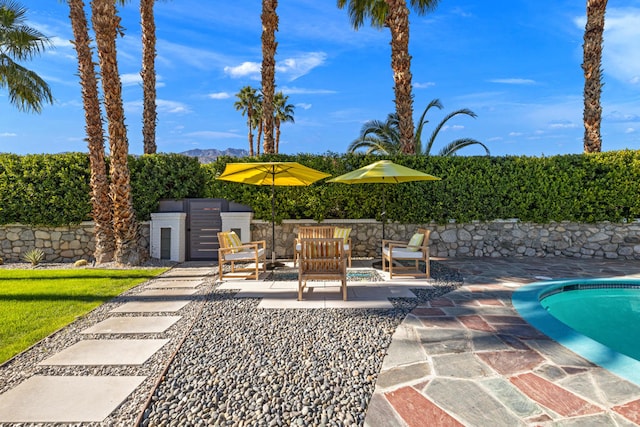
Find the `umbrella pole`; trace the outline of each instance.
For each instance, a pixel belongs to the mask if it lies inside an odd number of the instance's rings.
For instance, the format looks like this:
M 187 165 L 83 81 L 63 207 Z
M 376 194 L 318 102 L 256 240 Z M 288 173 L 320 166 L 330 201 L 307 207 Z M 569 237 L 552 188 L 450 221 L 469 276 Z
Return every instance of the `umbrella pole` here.
M 284 267 L 283 263 L 276 262 L 275 239 L 275 175 L 272 180 L 272 239 L 272 243 L 271 247 L 272 249 L 271 258 L 271 262 L 267 264 L 266 268 L 269 270 L 273 270 L 279 267 Z
M 273 182 L 272 187 L 272 265 L 275 266 L 276 259 L 275 242 L 275 185 Z

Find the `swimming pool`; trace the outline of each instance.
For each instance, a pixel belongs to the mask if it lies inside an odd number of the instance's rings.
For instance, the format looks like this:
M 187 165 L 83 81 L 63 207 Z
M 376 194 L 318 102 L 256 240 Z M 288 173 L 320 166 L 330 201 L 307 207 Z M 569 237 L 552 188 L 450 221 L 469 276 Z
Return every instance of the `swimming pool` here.
M 590 361 L 599 365 L 640 386 L 640 296 L 640 280 L 589 279 L 591 280 L 570 280 L 539 282 L 519 288 L 512 296 L 513 305 L 523 318 L 546 335 Z

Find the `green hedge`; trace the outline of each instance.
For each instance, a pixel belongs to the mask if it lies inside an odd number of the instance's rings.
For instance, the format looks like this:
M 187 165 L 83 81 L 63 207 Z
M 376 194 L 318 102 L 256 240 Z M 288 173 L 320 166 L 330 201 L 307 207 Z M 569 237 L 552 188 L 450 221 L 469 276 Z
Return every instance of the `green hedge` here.
M 434 181 L 398 184 L 374 184 L 350 185 L 320 182 L 308 187 L 277 187 L 276 192 L 276 221 L 286 218 L 312 218 L 316 220 L 335 218 L 380 218 L 385 199 L 388 219 L 405 223 L 446 222 L 452 219 L 461 222 L 514 218 L 541 223 L 566 220 L 590 223 L 601 221 L 617 222 L 640 217 L 640 151 L 627 150 L 589 155 L 564 155 L 548 157 L 450 157 L 406 156 L 390 157 L 394 162 L 440 177 L 442 181 Z M 258 218 L 269 219 L 271 214 L 271 188 L 259 187 L 213 180 L 206 196 L 225 198 L 252 206 Z M 369 164 L 384 157 L 368 155 L 329 155 L 263 156 L 259 161 L 296 161 L 336 176 Z M 233 158 L 221 158 L 216 162 L 206 166 L 211 177 L 221 173 L 226 163 L 239 161 Z
M 9 154 L 0 154 L 0 224 L 21 223 L 25 224 L 54 226 L 74 224 L 91 219 L 90 191 L 89 182 L 90 176 L 88 155 L 84 153 L 68 153 L 70 154 L 20 156 Z M 157 211 L 159 200 L 165 198 L 203 197 L 206 176 L 197 159 L 174 154 L 159 154 L 136 157 L 130 156 L 128 161 L 131 172 L 131 182 L 134 205 L 138 219 L 145 220 L 150 219 L 150 213 Z
M 640 151 L 627 150 L 589 155 L 567 155 L 547 157 L 442 157 L 408 156 L 386 157 L 400 164 L 438 176 L 443 180 L 413 183 L 347 185 L 321 181 L 308 187 L 276 187 L 276 221 L 286 219 L 379 218 L 385 201 L 388 219 L 405 223 L 447 222 L 451 219 L 461 222 L 514 218 L 541 223 L 566 220 L 589 223 L 600 221 L 618 222 L 640 217 Z M 147 220 L 158 207 L 159 200 L 206 197 L 223 198 L 251 206 L 259 219 L 271 219 L 271 188 L 215 180 L 228 162 L 249 161 L 295 161 L 336 176 L 384 158 L 372 155 L 327 153 L 322 155 L 302 154 L 293 156 L 279 155 L 262 156 L 256 159 L 219 158 L 214 164 L 200 165 L 197 159 L 175 154 L 146 155 L 129 159 L 134 206 L 139 220 Z M 90 219 L 89 162 L 86 154 L 71 153 L 56 155 L 0 155 L 0 224 L 19 223 L 37 225 L 67 225 Z

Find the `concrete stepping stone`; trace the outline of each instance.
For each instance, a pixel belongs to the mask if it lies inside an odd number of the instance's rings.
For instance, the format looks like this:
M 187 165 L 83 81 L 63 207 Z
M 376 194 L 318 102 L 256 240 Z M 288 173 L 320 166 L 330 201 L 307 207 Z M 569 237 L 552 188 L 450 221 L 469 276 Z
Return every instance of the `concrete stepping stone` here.
M 196 288 L 205 282 L 201 278 L 189 280 L 187 279 L 175 279 L 165 278 L 163 279 L 156 279 L 152 282 L 144 287 L 147 289 L 174 288 Z
M 124 401 L 127 396 L 147 378 L 143 376 L 35 376 L 26 380 L 14 388 L 0 395 L 0 423 L 41 422 L 77 423 L 84 422 L 99 422 L 103 420 Z
M 170 340 L 166 339 L 116 339 L 114 340 L 86 340 L 80 341 L 45 360 L 39 363 L 39 365 L 58 365 L 66 366 L 89 365 L 141 365 Z
M 81 334 L 129 334 L 152 333 L 161 333 L 165 331 L 178 321 L 183 316 L 162 316 L 142 317 L 138 316 L 132 317 L 121 316 L 119 317 L 111 317 L 100 322 L 82 331 Z
M 126 303 L 110 311 L 110 313 L 138 313 L 161 312 L 177 312 L 191 302 L 190 300 L 170 300 L 168 301 L 134 301 Z
M 152 297 L 180 297 L 193 295 L 199 291 L 194 288 L 161 288 L 157 289 L 153 289 L 142 291 L 135 296 Z

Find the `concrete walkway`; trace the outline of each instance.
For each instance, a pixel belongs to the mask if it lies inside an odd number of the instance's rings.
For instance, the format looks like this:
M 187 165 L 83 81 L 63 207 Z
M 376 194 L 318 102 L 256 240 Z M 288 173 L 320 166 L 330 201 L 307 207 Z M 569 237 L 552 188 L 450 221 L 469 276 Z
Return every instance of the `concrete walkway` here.
M 458 269 L 465 278 L 464 287 L 414 309 L 396 331 L 377 380 L 375 392 L 369 404 L 365 424 L 370 427 L 417 426 L 625 426 L 640 425 L 640 388 L 583 359 L 529 326 L 512 307 L 510 294 L 521 285 L 540 280 L 576 277 L 640 277 L 640 261 L 579 260 L 559 258 L 537 258 L 487 259 L 470 258 L 437 260 L 450 268 Z M 97 334 L 124 334 L 124 339 L 82 339 L 39 363 L 44 366 L 114 365 L 141 366 L 168 342 L 164 339 L 139 337 L 161 333 L 180 321 L 181 311 L 202 288 L 204 276 L 211 273 L 211 265 L 193 269 L 185 264 L 146 284 L 141 296 L 112 310 L 113 315 L 89 327 L 81 333 L 93 337 Z M 147 377 L 132 375 L 34 375 L 0 395 L 0 425 L 19 423 L 102 423 Z M 371 283 L 350 284 L 350 303 L 341 302 L 338 288 L 331 283 L 321 283 L 301 302 L 297 301 L 291 282 L 228 281 L 223 287 L 241 290 L 235 297 L 260 297 L 265 307 L 383 307 L 390 296 L 408 296 L 407 292 L 419 282 L 410 279 Z
M 205 267 L 195 268 L 186 266 L 175 268 L 144 285 L 145 290 L 136 294 L 134 300 L 119 305 L 108 313 L 112 315 L 84 330 L 79 334 L 99 337 L 95 339 L 81 339 L 37 364 L 44 370 L 51 366 L 85 367 L 90 369 L 97 366 L 132 367 L 140 367 L 169 342 L 169 339 L 146 339 L 138 337 L 150 334 L 162 334 L 183 317 L 175 314 L 192 301 L 191 297 L 202 286 L 204 277 L 213 272 L 210 264 Z M 0 395 L 0 425 L 19 423 L 80 423 L 101 422 L 107 417 L 138 387 L 148 378 L 143 375 L 46 375 L 41 374 L 31 376 L 13 388 Z M 109 338 L 110 334 L 127 337 L 122 339 Z

